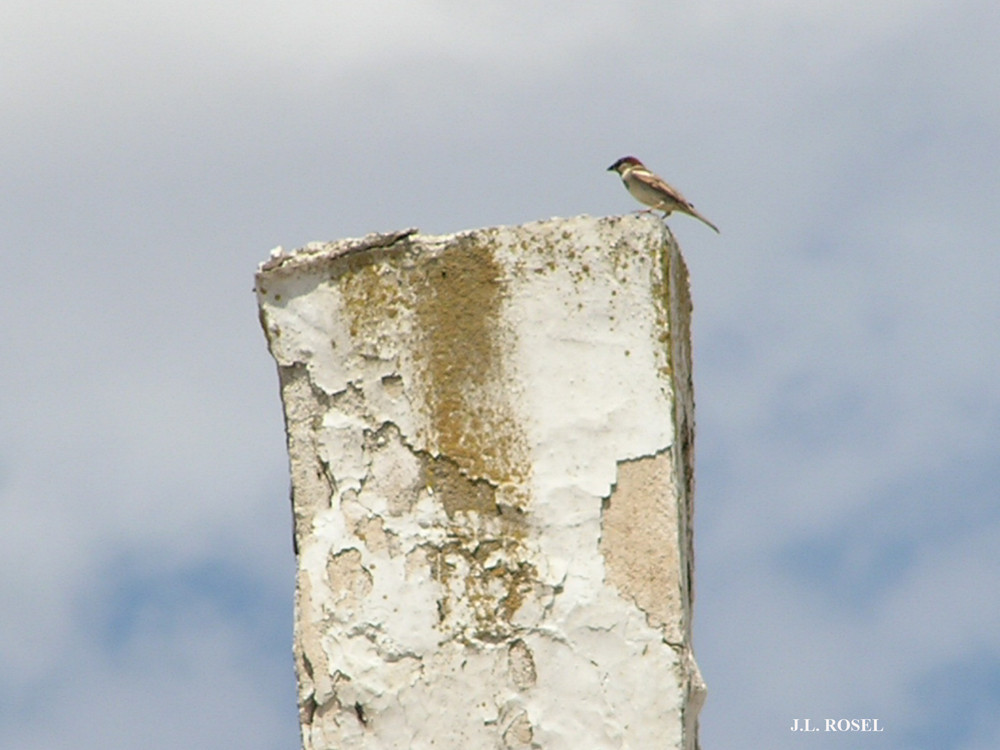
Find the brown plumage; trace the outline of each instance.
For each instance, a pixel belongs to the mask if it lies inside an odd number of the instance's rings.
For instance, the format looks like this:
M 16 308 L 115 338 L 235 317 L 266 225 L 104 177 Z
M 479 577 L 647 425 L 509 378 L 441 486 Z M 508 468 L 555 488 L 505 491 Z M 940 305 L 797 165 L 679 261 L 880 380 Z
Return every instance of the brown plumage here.
M 718 233 L 719 229 L 696 209 L 679 191 L 643 165 L 641 161 L 631 155 L 618 159 L 607 171 L 616 171 L 620 176 L 628 191 L 637 200 L 651 208 L 647 210 L 663 210 L 665 217 L 674 211 L 685 213 L 698 219 Z

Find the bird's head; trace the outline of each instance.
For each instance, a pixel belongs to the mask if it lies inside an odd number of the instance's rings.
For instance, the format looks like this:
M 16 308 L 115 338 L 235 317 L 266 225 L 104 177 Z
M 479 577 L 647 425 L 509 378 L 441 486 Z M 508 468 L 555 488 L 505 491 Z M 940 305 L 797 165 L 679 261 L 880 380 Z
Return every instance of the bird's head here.
M 627 169 L 635 167 L 643 167 L 642 162 L 633 156 L 626 156 L 619 159 L 609 167 L 607 171 L 615 171 L 622 175 Z

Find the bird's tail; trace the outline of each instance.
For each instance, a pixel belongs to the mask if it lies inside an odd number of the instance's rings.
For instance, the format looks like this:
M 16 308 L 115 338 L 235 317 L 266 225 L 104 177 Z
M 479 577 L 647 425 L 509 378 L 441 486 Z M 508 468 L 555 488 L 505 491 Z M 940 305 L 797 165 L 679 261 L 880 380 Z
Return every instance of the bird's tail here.
M 714 224 L 692 206 L 689 205 L 686 209 L 687 213 L 701 221 L 718 233 L 721 233 L 717 226 Z

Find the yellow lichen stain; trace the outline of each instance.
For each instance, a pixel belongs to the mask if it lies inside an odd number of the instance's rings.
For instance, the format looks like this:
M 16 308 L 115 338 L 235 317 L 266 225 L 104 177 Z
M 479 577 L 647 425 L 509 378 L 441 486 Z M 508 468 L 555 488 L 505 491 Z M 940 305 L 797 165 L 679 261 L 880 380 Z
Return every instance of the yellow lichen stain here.
M 672 378 L 674 370 L 673 363 L 674 346 L 673 341 L 674 332 L 671 324 L 689 325 L 690 299 L 687 299 L 688 309 L 683 308 L 684 299 L 679 306 L 671 297 L 671 278 L 674 271 L 672 266 L 673 242 L 669 231 L 665 231 L 661 245 L 654 250 L 654 259 L 659 262 L 652 263 L 650 268 L 652 297 L 655 305 L 655 329 L 659 346 L 655 350 L 658 354 L 658 372 L 666 379 Z M 687 270 L 678 252 L 684 277 L 683 287 L 687 290 Z M 683 311 L 680 315 L 671 315 L 672 304 L 678 312 Z M 682 330 L 681 335 L 689 335 L 685 334 Z
M 500 640 L 512 633 L 511 621 L 537 577 L 524 542 L 530 468 L 529 447 L 511 396 L 517 373 L 510 371 L 514 342 L 503 318 L 504 291 L 510 271 L 494 257 L 495 232 L 485 231 L 456 236 L 446 244 L 419 250 L 403 260 L 387 263 L 359 256 L 337 278 L 350 333 L 357 347 L 369 350 L 404 324 L 413 332 L 407 357 L 414 364 L 413 381 L 405 386 L 423 401 L 422 424 L 411 438 L 422 465 L 420 483 L 443 509 L 447 517 L 445 541 L 422 545 L 424 562 L 441 588 L 437 603 L 442 630 L 462 638 Z M 398 398 L 402 381 L 390 378 L 381 384 Z M 370 525 L 363 530 L 368 541 L 380 541 L 377 527 Z
M 537 578 L 537 568 L 531 564 L 522 562 L 513 567 L 508 566 L 504 567 L 497 566 L 492 569 L 494 577 L 498 579 L 505 591 L 505 595 L 498 601 L 503 622 L 509 623 L 524 603 L 525 596 L 533 591 L 535 582 Z
M 434 256 L 422 258 L 415 271 L 415 327 L 423 341 L 414 355 L 423 376 L 432 432 L 432 452 L 452 460 L 466 476 L 485 479 L 496 485 L 525 485 L 530 473 L 527 442 L 510 401 L 510 386 L 517 374 L 507 371 L 512 344 L 502 319 L 504 269 L 494 258 L 486 237 L 476 234 L 457 237 L 452 244 Z
M 342 259 L 346 266 L 337 280 L 349 321 L 349 331 L 353 339 L 375 345 L 381 337 L 386 323 L 397 320 L 409 304 L 407 297 L 407 286 L 394 265 L 370 259 L 365 264 L 363 255 Z
M 439 583 L 443 593 L 438 599 L 439 629 L 462 640 L 498 643 L 510 638 L 517 630 L 513 620 L 526 598 L 537 589 L 538 572 L 535 565 L 518 559 L 518 545 L 502 544 L 500 549 L 487 555 L 464 540 L 457 538 L 440 545 L 429 545 L 425 547 L 433 579 Z
M 428 458 L 423 462 L 421 483 L 432 490 L 435 496 L 444 508 L 449 518 L 453 520 L 460 511 L 475 512 L 484 516 L 494 516 L 498 514 L 495 487 L 485 480 L 474 480 L 462 474 L 456 462 L 446 457 Z
M 422 472 L 424 484 L 448 514 L 448 538 L 444 543 L 424 545 L 432 577 L 441 585 L 438 609 L 441 629 L 464 638 L 492 642 L 500 642 L 514 632 L 511 622 L 537 578 L 536 566 L 525 561 L 529 553 L 523 541 L 527 536 L 523 511 L 505 501 L 501 492 L 487 481 L 466 477 L 450 458 L 426 456 Z
M 426 443 L 431 453 L 452 459 L 464 474 L 500 485 L 524 485 L 530 473 L 526 441 L 512 407 L 509 387 L 516 374 L 507 371 L 512 341 L 501 320 L 505 271 L 492 254 L 496 231 L 486 230 L 455 237 L 447 246 L 389 262 L 361 254 L 343 260 L 335 275 L 352 337 L 361 350 L 377 349 L 380 340 L 411 319 L 416 339 L 412 355 L 421 382 L 413 385 L 424 393 L 430 423 Z
M 416 404 L 422 402 L 417 431 L 406 440 L 422 463 L 420 483 L 447 515 L 445 540 L 421 545 L 422 554 L 407 556 L 408 574 L 416 575 L 415 567 L 424 567 L 440 585 L 438 604 L 441 630 L 457 638 L 500 642 L 514 633 L 513 617 L 536 588 L 538 575 L 525 542 L 530 473 L 530 452 L 513 396 L 517 387 L 517 373 L 512 370 L 515 341 L 503 315 L 505 288 L 529 254 L 551 259 L 554 251 L 529 240 L 505 266 L 494 253 L 499 243 L 495 232 L 487 230 L 456 236 L 445 243 L 417 249 L 405 257 L 388 262 L 358 254 L 336 276 L 351 337 L 359 349 L 370 350 L 405 324 L 412 333 L 406 354 L 414 369 L 404 385 Z M 375 523 L 360 529 L 366 541 L 379 545 L 383 540 Z M 399 397 L 403 380 L 393 376 L 381 383 L 388 393 Z

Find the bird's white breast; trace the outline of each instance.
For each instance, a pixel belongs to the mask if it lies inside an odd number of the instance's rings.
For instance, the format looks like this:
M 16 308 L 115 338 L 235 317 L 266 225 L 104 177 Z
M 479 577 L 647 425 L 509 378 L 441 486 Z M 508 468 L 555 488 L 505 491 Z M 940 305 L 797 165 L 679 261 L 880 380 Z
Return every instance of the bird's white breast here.
M 662 192 L 651 186 L 635 175 L 634 170 L 630 169 L 625 172 L 622 176 L 623 181 L 630 194 L 638 201 L 648 206 L 659 208 L 664 202 L 665 197 Z

